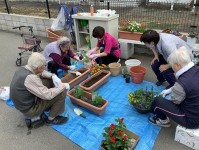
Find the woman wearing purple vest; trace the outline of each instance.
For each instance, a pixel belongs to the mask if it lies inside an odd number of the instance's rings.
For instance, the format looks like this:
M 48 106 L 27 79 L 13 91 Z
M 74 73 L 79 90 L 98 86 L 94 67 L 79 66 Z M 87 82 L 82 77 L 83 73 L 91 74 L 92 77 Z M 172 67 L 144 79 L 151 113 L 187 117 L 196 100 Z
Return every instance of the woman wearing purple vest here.
M 175 51 L 168 57 L 168 61 L 175 73 L 177 80 L 174 85 L 174 86 L 169 89 L 165 90 L 164 89 L 161 93 L 163 97 L 156 97 L 152 105 L 152 111 L 155 115 L 151 117 L 149 117 L 149 121 L 153 124 L 165 127 L 170 127 L 170 122 L 169 117 L 173 120 L 178 124 L 187 128 L 194 129 L 199 128 L 199 85 L 199 79 L 198 81 L 199 75 L 199 66 L 194 66 L 194 64 L 191 60 L 190 55 L 185 47 L 182 47 Z M 171 96 L 170 100 L 168 100 L 164 97 L 168 94 L 170 94 L 171 92 Z
M 62 37 L 57 40 L 57 41 L 49 43 L 45 48 L 44 51 L 44 55 L 47 61 L 47 67 L 50 72 L 53 73 L 57 74 L 57 71 L 59 68 L 65 70 L 74 70 L 75 68 L 75 66 L 71 65 L 70 58 L 72 58 L 78 61 L 79 61 L 79 57 L 74 54 L 70 48 L 71 44 L 70 39 L 69 39 L 66 37 Z

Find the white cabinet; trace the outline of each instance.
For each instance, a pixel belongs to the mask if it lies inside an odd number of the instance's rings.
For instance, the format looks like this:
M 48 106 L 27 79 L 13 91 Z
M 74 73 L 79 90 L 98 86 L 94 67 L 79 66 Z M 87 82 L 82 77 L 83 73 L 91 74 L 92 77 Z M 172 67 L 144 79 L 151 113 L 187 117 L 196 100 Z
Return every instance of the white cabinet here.
M 99 15 L 95 13 L 94 16 L 90 16 L 90 13 L 82 13 L 84 14 L 80 16 L 76 14 L 71 17 L 74 19 L 74 28 L 76 40 L 77 47 L 77 51 L 86 50 L 87 50 L 96 46 L 97 42 L 97 39 L 92 37 L 92 33 L 93 29 L 97 26 L 101 26 L 104 27 L 105 31 L 106 32 L 110 33 L 112 35 L 117 39 L 118 39 L 118 21 L 119 15 L 117 14 L 109 16 L 99 16 Z M 88 24 L 87 26 L 83 28 L 80 24 L 82 24 L 82 19 L 83 20 L 85 20 L 89 23 Z M 88 41 L 90 41 L 90 45 L 89 47 Z M 83 21 L 84 24 L 86 22 L 84 21 Z

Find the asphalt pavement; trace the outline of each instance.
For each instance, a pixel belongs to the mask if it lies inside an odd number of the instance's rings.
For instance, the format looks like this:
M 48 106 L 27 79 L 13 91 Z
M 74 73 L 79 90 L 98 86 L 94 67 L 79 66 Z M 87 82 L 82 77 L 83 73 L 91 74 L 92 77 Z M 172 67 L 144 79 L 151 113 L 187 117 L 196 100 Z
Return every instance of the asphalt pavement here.
M 6 105 L 5 101 L 0 100 L 0 145 L 0 150 L 81 150 L 82 148 L 72 142 L 61 134 L 50 127 L 46 125 L 36 129 L 32 129 L 29 133 L 25 124 L 23 116 L 20 112 Z M 10 32 L 7 32 L 0 30 L 0 70 L 1 75 L 0 82 L 0 86 L 9 86 L 15 71 L 18 67 L 16 65 L 16 60 L 19 56 L 18 53 L 20 52 L 17 47 L 23 42 L 19 34 L 14 33 Z M 171 149 L 180 150 L 188 150 L 189 148 L 175 141 L 174 140 L 176 124 L 172 122 L 172 126 L 169 128 L 162 128 L 156 140 L 155 144 L 153 148 L 155 150 L 173 150 Z M 156 78 L 150 68 L 150 62 L 153 57 L 149 55 L 138 54 L 131 56 L 140 60 L 141 60 L 142 64 L 143 65 L 148 68 L 147 73 L 145 77 L 145 80 L 153 82 L 156 82 Z M 43 49 L 48 42 L 47 38 L 41 38 L 42 41 L 41 46 Z M 22 65 L 26 65 L 28 56 L 27 57 L 22 58 Z M 124 60 L 121 61 L 124 62 Z

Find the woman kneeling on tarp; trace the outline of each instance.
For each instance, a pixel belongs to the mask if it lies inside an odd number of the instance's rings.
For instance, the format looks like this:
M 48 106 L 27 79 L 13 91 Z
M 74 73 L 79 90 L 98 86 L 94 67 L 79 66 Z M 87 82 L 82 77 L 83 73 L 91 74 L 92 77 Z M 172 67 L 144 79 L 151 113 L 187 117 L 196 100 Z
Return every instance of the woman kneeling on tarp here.
M 111 35 L 109 33 L 105 32 L 105 29 L 103 27 L 99 26 L 98 26 L 94 28 L 92 34 L 93 37 L 98 39 L 98 41 L 96 47 L 95 47 L 89 51 L 88 51 L 87 55 L 88 55 L 90 59 L 94 60 L 99 64 L 101 65 L 102 64 L 108 65 L 109 63 L 116 62 L 120 59 L 121 54 L 121 50 L 120 50 L 118 41 Z M 99 51 L 99 52 L 96 51 L 100 50 Z

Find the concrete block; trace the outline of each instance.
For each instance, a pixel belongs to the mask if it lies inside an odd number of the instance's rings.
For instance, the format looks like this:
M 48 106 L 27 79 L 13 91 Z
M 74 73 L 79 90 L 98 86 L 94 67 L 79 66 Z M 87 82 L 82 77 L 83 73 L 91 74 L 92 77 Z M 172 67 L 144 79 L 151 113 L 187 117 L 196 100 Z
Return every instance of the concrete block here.
M 130 43 L 122 42 L 120 42 L 121 56 L 121 58 L 126 59 L 127 59 L 133 55 L 134 53 L 134 44 Z
M 22 16 L 19 17 L 20 22 L 27 22 L 27 21 L 26 17 Z
M 193 149 L 199 150 L 199 129 L 186 129 L 186 128 L 179 125 L 177 125 L 176 130 L 175 137 L 175 141 L 179 142 Z
M 7 25 L 2 25 L 2 30 L 7 30 Z
M 13 27 L 17 27 L 21 25 L 20 22 L 13 21 Z
M 27 16 L 27 22 L 30 24 L 35 24 L 35 22 L 34 17 L 33 19 L 30 15 L 28 18 Z
M 41 25 L 45 25 L 44 24 L 43 20 L 39 18 L 35 18 L 35 24 Z
M 7 25 L 12 27 L 13 25 L 13 21 L 11 21 L 7 20 L 6 22 L 6 26 Z
M 6 25 L 6 21 L 4 20 L 0 20 L 0 24 L 2 25 Z
M 13 15 L 11 16 L 13 21 L 20 21 L 20 17 L 15 15 Z

